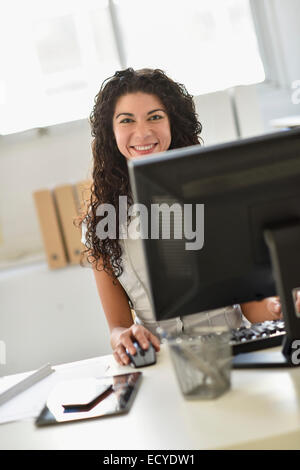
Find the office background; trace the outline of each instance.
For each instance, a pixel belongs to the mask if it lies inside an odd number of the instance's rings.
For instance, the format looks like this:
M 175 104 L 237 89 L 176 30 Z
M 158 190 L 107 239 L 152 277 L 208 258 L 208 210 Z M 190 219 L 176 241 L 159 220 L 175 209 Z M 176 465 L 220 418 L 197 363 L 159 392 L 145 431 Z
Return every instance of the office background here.
M 282 117 L 300 115 L 300 63 L 298 59 L 300 40 L 298 24 L 300 5 L 297 0 L 259 0 L 171 1 L 122 0 L 39 2 L 33 0 L 26 2 L 1 0 L 0 5 L 0 220 L 0 341 L 5 350 L 5 361 L 0 361 L 0 376 L 35 368 L 48 361 L 57 364 L 110 353 L 109 333 L 96 289 L 91 269 L 73 266 L 51 271 L 47 266 L 44 248 L 32 193 L 42 188 L 51 189 L 62 184 L 74 184 L 89 177 L 91 168 L 90 134 L 88 116 L 102 81 L 117 70 L 130 66 L 137 68 L 148 66 L 162 68 L 173 78 L 183 83 L 194 96 L 199 119 L 202 123 L 205 145 L 273 131 L 272 121 Z

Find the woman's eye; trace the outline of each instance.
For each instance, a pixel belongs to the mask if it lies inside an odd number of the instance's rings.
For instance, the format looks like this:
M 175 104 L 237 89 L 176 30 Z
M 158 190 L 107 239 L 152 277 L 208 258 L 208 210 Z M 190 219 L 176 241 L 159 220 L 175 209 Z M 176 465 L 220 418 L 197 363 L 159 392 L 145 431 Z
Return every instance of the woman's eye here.
M 150 117 L 150 120 L 157 120 L 162 119 L 162 116 L 160 115 L 154 115 Z
M 124 119 L 119 122 L 122 123 L 128 123 L 132 121 L 132 119 L 128 118 L 124 118 Z

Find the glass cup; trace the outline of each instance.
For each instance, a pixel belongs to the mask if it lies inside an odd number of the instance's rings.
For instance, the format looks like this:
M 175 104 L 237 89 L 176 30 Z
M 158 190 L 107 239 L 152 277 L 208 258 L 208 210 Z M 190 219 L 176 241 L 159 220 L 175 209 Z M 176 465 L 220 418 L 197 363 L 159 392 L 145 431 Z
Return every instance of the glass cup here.
M 181 334 L 177 336 L 171 336 L 163 335 L 162 341 L 167 343 L 180 387 L 185 398 L 190 399 L 213 399 L 220 396 L 230 389 L 231 383 L 231 367 L 232 353 L 230 343 L 230 332 L 227 327 L 215 326 L 210 327 L 196 327 L 187 334 Z

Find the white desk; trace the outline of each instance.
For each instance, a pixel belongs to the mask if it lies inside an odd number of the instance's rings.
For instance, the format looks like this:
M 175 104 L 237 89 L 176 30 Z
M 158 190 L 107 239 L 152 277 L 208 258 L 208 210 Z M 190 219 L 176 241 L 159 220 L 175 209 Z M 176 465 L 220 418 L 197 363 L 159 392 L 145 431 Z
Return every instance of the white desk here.
M 163 345 L 157 357 L 157 365 L 142 369 L 143 377 L 141 385 L 131 410 L 127 415 L 96 419 L 76 423 L 37 428 L 32 420 L 4 424 L 0 425 L 0 449 L 103 449 L 108 450 L 123 449 L 186 449 L 300 449 L 300 369 L 232 370 L 232 389 L 220 398 L 209 401 L 186 401 L 182 396 L 170 361 L 168 349 Z M 119 367 L 111 356 L 104 356 L 98 360 L 111 366 L 106 375 L 118 374 L 131 371 L 131 367 Z
M 273 128 L 277 128 L 282 129 L 287 128 L 291 129 L 293 128 L 300 127 L 300 115 L 297 115 L 293 116 L 289 116 L 276 119 L 272 120 L 271 121 L 270 123 Z

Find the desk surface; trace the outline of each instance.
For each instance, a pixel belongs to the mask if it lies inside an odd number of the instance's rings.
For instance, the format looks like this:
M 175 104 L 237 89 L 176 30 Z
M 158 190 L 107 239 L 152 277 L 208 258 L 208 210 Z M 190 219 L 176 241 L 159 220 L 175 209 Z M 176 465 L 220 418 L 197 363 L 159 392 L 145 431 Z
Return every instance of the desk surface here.
M 300 115 L 293 115 L 295 116 L 290 116 L 274 119 L 270 121 L 271 126 L 275 128 L 281 128 L 279 129 L 288 128 L 292 129 L 290 128 L 300 127 Z
M 158 355 L 156 365 L 140 369 L 143 373 L 142 383 L 129 414 L 41 428 L 37 428 L 32 420 L 9 423 L 0 425 L 0 449 L 103 449 L 108 450 L 123 449 L 190 449 L 300 449 L 300 368 L 291 369 L 247 370 L 232 370 L 232 389 L 219 399 L 208 401 L 186 401 L 181 394 L 170 359 L 168 349 L 163 345 Z M 99 359 L 101 364 L 111 365 L 105 375 L 111 375 L 132 371 L 132 367 L 121 367 L 116 364 L 112 356 L 105 356 Z

